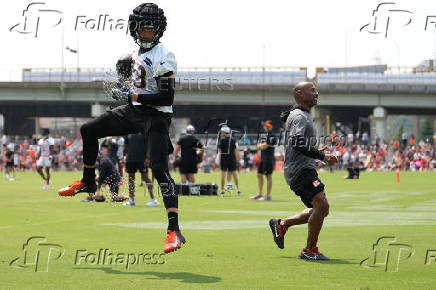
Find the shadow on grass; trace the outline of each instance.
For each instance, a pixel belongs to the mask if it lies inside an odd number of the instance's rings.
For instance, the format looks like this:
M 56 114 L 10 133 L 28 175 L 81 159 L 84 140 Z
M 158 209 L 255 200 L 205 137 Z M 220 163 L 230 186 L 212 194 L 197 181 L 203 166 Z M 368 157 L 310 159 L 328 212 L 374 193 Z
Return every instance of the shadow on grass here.
M 338 259 L 331 259 L 329 260 L 320 260 L 316 261 L 312 260 L 303 260 L 301 261 L 307 262 L 311 262 L 323 264 L 360 264 L 360 260 L 356 259 L 350 259 L 346 260 Z M 300 260 L 296 257 L 281 256 L 280 258 L 287 259 L 296 260 Z
M 220 277 L 213 276 L 209 276 L 186 272 L 174 272 L 170 273 L 162 272 L 155 272 L 151 271 L 137 272 L 121 271 L 106 267 L 100 268 L 94 268 L 89 267 L 85 268 L 73 268 L 76 270 L 100 270 L 108 274 L 125 275 L 144 275 L 155 276 L 148 279 L 164 279 L 179 280 L 184 283 L 216 283 L 222 280 Z

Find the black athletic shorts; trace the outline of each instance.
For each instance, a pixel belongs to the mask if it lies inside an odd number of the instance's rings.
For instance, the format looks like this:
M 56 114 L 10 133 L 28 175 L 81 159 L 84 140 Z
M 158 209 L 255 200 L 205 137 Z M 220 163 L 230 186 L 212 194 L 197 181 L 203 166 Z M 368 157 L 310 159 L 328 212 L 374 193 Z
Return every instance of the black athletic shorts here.
M 182 159 L 180 162 L 180 164 L 179 168 L 180 174 L 193 174 L 197 173 L 198 169 L 197 168 L 197 163 L 195 159 L 191 160 L 186 160 Z
M 295 194 L 299 196 L 304 204 L 309 208 L 313 207 L 311 203 L 314 196 L 321 192 L 324 192 L 324 185 L 318 177 L 317 170 L 310 168 L 302 168 L 297 174 L 290 186 L 291 190 L 294 190 Z
M 10 167 L 14 167 L 14 162 L 6 162 L 5 167 L 10 168 Z
M 271 175 L 273 171 L 274 167 L 274 161 L 261 161 L 258 166 L 257 172 L 258 174 Z
M 234 161 L 223 161 L 225 162 L 221 162 L 220 166 L 222 171 L 229 171 L 231 172 L 236 170 L 237 169 L 236 164 L 236 162 Z
M 144 162 L 126 162 L 126 172 L 129 173 L 135 173 L 137 172 L 142 173 L 146 173 L 148 172 L 148 168 L 144 166 Z

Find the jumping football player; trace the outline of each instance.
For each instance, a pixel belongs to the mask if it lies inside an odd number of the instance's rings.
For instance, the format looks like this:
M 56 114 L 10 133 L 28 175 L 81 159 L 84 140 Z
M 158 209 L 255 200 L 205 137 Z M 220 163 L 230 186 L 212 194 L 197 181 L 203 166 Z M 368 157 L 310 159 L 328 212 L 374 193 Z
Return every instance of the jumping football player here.
M 50 177 L 50 170 L 52 161 L 52 157 L 54 145 L 54 140 L 50 137 L 50 133 L 49 129 L 43 129 L 43 138 L 40 139 L 37 144 L 38 145 L 37 156 L 37 161 L 36 163 L 37 167 L 37 171 L 42 178 L 45 182 L 45 183 L 42 189 L 47 190 L 49 189 Z M 45 168 L 45 174 L 44 176 L 43 168 Z
M 303 248 L 298 257 L 299 259 L 316 260 L 327 260 L 329 259 L 320 253 L 317 246 L 318 238 L 321 229 L 325 218 L 329 212 L 329 205 L 324 190 L 324 185 L 318 177 L 315 165 L 315 159 L 322 160 L 329 164 L 334 164 L 337 160 L 336 155 L 329 153 L 324 153 L 326 147 L 318 149 L 313 146 L 317 145 L 316 139 L 316 134 L 311 114 L 309 110 L 317 104 L 318 96 L 318 91 L 312 82 L 301 82 L 296 85 L 294 89 L 294 96 L 297 104 L 289 111 L 282 113 L 282 120 L 286 122 L 286 135 L 287 143 L 285 147 L 285 161 L 284 172 L 286 181 L 290 187 L 308 208 L 293 216 L 284 219 L 274 218 L 270 219 L 269 224 L 273 234 L 274 241 L 280 249 L 284 249 L 284 237 L 289 227 L 307 223 L 308 225 L 308 234 L 306 247 Z
M 179 229 L 178 220 L 178 197 L 175 193 L 175 184 L 168 170 L 168 156 L 173 150 L 169 135 L 169 126 L 171 122 L 172 108 L 174 99 L 175 77 L 177 66 L 175 55 L 159 42 L 166 28 L 166 18 L 163 10 L 153 3 L 144 3 L 135 8 L 129 18 L 129 27 L 130 33 L 134 40 L 140 47 L 138 52 L 131 55 L 125 55 L 118 60 L 117 67 L 120 80 L 127 82 L 130 78 L 133 85 L 130 90 L 121 88 L 113 90 L 113 97 L 119 100 L 126 100 L 128 104 L 120 106 L 83 125 L 81 131 L 83 142 L 83 150 L 84 170 L 82 179 L 74 182 L 69 186 L 59 190 L 59 194 L 65 196 L 72 196 L 80 192 L 95 192 L 96 188 L 95 179 L 95 166 L 98 150 L 98 139 L 107 136 L 121 136 L 141 132 L 148 137 L 150 149 L 150 165 L 154 178 L 158 181 L 168 217 L 167 235 L 165 241 L 164 252 L 168 253 L 178 249 L 185 240 Z

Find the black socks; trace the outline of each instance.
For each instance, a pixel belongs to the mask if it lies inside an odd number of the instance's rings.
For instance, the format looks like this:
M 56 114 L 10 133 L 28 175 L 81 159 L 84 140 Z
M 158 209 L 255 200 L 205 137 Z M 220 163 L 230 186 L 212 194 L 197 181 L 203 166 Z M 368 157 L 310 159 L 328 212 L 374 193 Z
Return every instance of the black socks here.
M 178 220 L 178 213 L 174 212 L 169 212 L 168 215 L 168 230 L 175 231 L 179 231 Z
M 83 177 L 81 181 L 86 184 L 94 184 L 95 182 L 95 176 L 96 178 L 95 171 L 95 167 L 91 168 L 89 168 L 85 167 L 83 173 Z

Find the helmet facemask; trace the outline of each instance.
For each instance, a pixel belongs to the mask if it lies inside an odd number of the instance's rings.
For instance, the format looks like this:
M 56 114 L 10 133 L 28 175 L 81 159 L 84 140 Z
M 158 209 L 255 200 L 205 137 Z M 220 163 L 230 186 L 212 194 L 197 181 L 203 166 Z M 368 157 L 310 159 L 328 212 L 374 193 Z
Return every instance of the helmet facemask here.
M 136 42 L 141 48 L 145 49 L 149 49 L 153 47 L 155 43 L 157 43 L 159 39 L 157 36 L 158 29 L 154 26 L 152 21 L 145 21 L 147 22 L 140 23 L 139 27 L 136 31 Z M 154 32 L 154 34 L 151 38 L 145 39 L 141 36 L 139 31 Z

